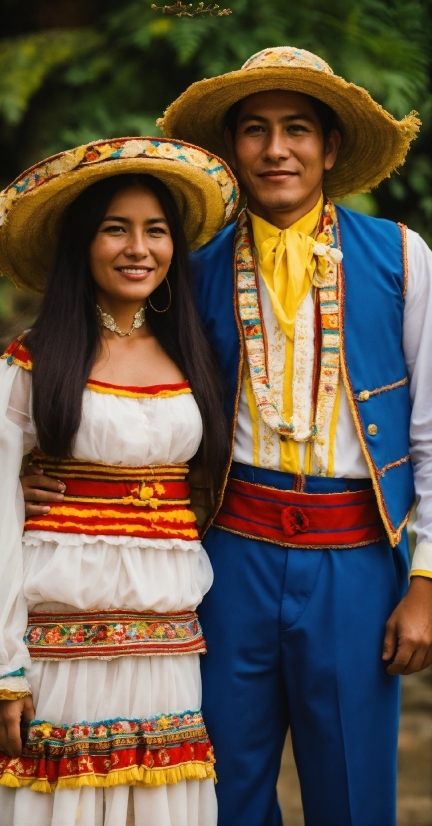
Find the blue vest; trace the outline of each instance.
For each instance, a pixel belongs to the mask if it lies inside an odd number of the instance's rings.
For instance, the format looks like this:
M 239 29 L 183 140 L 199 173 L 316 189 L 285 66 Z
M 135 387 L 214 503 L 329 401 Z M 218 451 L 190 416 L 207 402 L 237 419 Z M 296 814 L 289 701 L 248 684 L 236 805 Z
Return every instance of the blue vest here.
M 409 455 L 409 427 L 411 410 L 406 365 L 402 348 L 402 335 L 404 296 L 407 275 L 406 252 L 401 230 L 394 222 L 373 218 L 339 207 L 337 211 L 343 260 L 342 277 L 340 288 L 342 374 L 363 453 L 369 468 L 381 514 L 391 545 L 395 546 L 399 541 L 414 501 L 413 471 Z M 237 416 L 237 408 L 243 373 L 243 353 L 237 309 L 233 268 L 235 225 L 231 224 L 192 256 L 199 309 L 227 383 L 226 412 L 232 424 L 233 442 Z

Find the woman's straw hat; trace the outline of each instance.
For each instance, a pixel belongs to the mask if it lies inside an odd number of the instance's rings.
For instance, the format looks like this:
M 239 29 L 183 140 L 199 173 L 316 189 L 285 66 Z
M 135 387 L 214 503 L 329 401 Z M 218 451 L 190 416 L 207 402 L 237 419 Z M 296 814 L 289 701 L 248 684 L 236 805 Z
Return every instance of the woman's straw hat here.
M 367 91 L 335 75 L 330 67 L 320 58 L 305 50 L 292 47 L 277 47 L 264 50 L 252 56 L 240 70 L 194 83 L 176 100 L 170 105 L 158 123 L 165 135 L 194 141 L 209 150 L 224 155 L 226 151 L 223 138 L 225 116 L 234 103 L 254 93 L 273 90 L 293 91 L 313 96 L 330 106 L 336 113 L 342 128 L 343 138 L 337 161 L 333 169 L 325 173 L 324 186 L 326 194 L 334 198 L 369 190 L 377 185 L 403 163 L 410 144 L 418 131 L 420 122 L 413 112 L 399 122 L 372 99 Z
M 195 248 L 210 240 L 235 211 L 238 199 L 238 191 L 235 178 L 227 165 L 216 156 L 196 146 L 176 140 L 148 137 L 137 137 L 100 141 L 58 154 L 33 166 L 0 193 L 0 273 L 11 278 L 18 287 L 26 287 L 37 292 L 43 292 L 56 248 L 61 222 L 66 209 L 82 191 L 100 179 L 124 173 L 152 174 L 168 186 L 178 205 L 190 247 Z

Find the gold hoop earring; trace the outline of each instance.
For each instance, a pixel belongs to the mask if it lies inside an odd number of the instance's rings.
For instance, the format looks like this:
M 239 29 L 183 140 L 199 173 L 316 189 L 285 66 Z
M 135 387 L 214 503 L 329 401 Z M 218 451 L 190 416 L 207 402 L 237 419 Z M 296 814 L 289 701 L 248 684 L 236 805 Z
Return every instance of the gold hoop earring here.
M 167 312 L 171 305 L 172 298 L 172 294 L 168 278 L 167 275 L 165 278 L 168 289 L 169 296 L 169 300 L 168 304 L 166 308 L 162 310 L 156 308 L 152 303 L 150 298 L 147 299 L 150 306 L 155 312 L 159 313 L 163 313 Z

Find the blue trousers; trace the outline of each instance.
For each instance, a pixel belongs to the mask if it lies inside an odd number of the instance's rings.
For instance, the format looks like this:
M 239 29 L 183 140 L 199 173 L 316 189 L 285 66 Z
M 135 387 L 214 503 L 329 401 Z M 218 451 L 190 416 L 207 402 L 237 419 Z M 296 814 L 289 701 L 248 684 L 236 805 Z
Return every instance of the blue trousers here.
M 406 589 L 407 546 L 392 550 L 385 540 L 353 550 L 313 550 L 287 549 L 264 541 L 247 539 L 213 527 L 203 541 L 214 568 L 214 583 L 199 611 L 209 652 L 202 660 L 204 718 L 216 751 L 218 781 L 219 826 L 281 826 L 282 820 L 275 790 L 287 729 L 291 728 L 294 754 L 298 771 L 306 826 L 394 826 L 396 819 L 397 738 L 400 698 L 400 678 L 387 675 L 381 654 L 385 623 Z M 289 475 L 236 464 L 233 476 L 286 489 L 292 484 Z M 356 480 L 308 478 L 306 492 L 338 492 L 357 485 Z

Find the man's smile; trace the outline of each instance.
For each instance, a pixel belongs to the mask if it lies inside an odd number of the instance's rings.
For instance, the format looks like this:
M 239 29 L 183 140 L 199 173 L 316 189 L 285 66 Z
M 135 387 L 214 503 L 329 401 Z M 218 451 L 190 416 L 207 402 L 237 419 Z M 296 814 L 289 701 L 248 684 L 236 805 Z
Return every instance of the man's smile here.
M 287 170 L 267 170 L 256 175 L 262 179 L 278 181 L 288 179 L 286 178 L 297 176 L 299 173 Z

